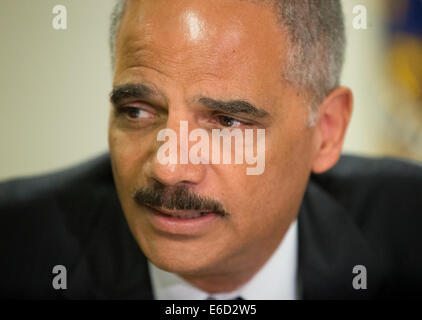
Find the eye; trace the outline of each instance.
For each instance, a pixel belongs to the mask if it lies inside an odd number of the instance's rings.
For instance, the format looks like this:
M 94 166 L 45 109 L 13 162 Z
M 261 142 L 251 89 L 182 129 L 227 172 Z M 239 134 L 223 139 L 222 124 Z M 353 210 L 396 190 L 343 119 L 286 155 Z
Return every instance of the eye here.
M 128 107 L 127 114 L 129 118 L 135 119 L 139 118 L 143 118 L 147 116 L 145 111 L 138 108 Z
M 242 125 L 242 124 L 246 124 L 248 123 L 244 123 L 238 120 L 228 116 L 220 115 L 221 116 L 217 116 L 218 121 L 222 126 L 227 127 L 238 127 Z
M 153 117 L 152 113 L 143 109 L 137 107 L 127 106 L 123 106 L 118 108 L 119 115 L 120 114 L 124 114 L 129 120 L 148 119 Z

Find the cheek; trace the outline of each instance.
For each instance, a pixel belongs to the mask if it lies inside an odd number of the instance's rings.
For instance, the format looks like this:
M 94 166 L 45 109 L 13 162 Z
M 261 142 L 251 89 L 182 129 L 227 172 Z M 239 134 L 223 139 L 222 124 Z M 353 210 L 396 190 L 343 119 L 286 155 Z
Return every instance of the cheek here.
M 310 172 L 309 161 L 310 163 L 310 151 L 308 147 L 308 143 L 305 136 L 301 135 L 292 136 L 288 139 L 278 140 L 282 142 L 277 143 L 269 153 L 268 166 L 267 170 L 268 180 L 271 184 L 269 187 L 274 189 L 284 201 L 297 201 L 306 185 Z
M 263 175 L 258 177 L 248 177 L 236 182 L 236 186 L 227 198 L 233 211 L 233 222 L 237 238 L 252 243 L 260 240 L 265 241 L 281 237 L 286 228 L 296 217 L 306 185 L 306 174 L 299 175 L 292 173 L 287 164 L 279 164 L 279 166 L 269 166 Z
M 143 171 L 142 169 L 145 164 L 151 144 L 148 137 L 135 133 L 130 133 L 118 129 L 111 125 L 109 132 L 109 143 L 110 155 L 115 179 L 118 187 L 121 186 L 126 189 L 135 187 Z
M 246 168 L 242 166 L 237 168 L 229 167 L 220 168 L 217 180 L 220 187 L 216 190 L 228 211 L 231 215 L 233 234 L 238 240 L 243 239 L 247 242 L 266 237 L 270 235 L 274 235 L 274 225 L 279 225 L 285 219 L 289 219 L 289 208 L 288 195 L 283 195 L 283 190 L 278 186 L 282 185 L 274 176 L 272 172 L 267 172 L 267 168 L 262 176 L 252 176 L 246 174 Z
M 253 232 L 264 232 L 285 221 L 291 221 L 296 215 L 301 202 L 310 172 L 309 165 L 309 151 L 307 137 L 304 131 L 297 130 L 296 132 L 290 131 L 291 135 L 289 136 L 284 132 L 280 131 L 277 135 L 273 132 L 269 135 L 266 152 L 266 164 L 264 173 L 260 176 L 244 176 L 243 180 L 237 183 L 242 188 L 238 193 L 238 197 L 234 196 L 232 198 L 243 199 L 235 204 L 240 209 L 238 214 L 242 216 L 242 221 L 243 227 L 251 227 L 255 229 Z
M 126 139 L 125 135 L 121 134 L 118 130 L 110 129 L 109 136 L 109 143 L 110 153 L 111 159 L 116 180 L 118 180 L 118 183 L 121 183 L 123 178 L 127 175 L 135 160 L 135 154 L 132 150 L 131 146 Z
M 293 107 L 283 114 L 283 119 L 279 126 L 271 129 L 268 141 L 267 163 L 268 171 L 275 177 L 277 177 L 276 181 L 285 182 L 285 184 L 293 186 L 303 183 L 303 179 L 309 175 L 311 170 L 311 153 L 312 130 L 306 126 L 306 121 L 308 113 L 307 107 L 296 101 L 292 100 Z

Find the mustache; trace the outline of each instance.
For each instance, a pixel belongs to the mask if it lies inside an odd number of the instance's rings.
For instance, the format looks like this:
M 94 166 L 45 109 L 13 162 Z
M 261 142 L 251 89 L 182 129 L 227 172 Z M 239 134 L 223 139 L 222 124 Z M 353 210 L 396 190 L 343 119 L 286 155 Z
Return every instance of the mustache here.
M 134 201 L 139 205 L 168 209 L 169 210 L 190 210 L 208 212 L 213 212 L 225 216 L 230 214 L 226 211 L 221 203 L 217 200 L 195 194 L 187 186 L 166 186 L 158 182 L 155 182 L 149 186 L 135 190 L 133 197 Z

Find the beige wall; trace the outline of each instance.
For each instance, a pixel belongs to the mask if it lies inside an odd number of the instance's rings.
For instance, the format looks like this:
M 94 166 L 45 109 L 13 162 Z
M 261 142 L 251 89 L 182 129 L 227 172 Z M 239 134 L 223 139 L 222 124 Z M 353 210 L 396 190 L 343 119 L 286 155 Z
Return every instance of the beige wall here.
M 0 37 L 1 41 L 0 60 L 0 147 L 1 153 L 0 179 L 24 175 L 41 173 L 64 167 L 98 154 L 107 149 L 106 133 L 107 129 L 108 107 L 107 95 L 111 87 L 111 76 L 108 51 L 108 20 L 113 0 L 0 0 Z M 380 0 L 346 0 L 345 7 L 349 41 L 343 83 L 352 87 L 355 92 L 356 106 L 345 146 L 345 150 L 361 153 L 377 154 L 379 102 L 373 84 L 376 80 L 378 56 L 381 50 L 380 23 Z M 369 13 L 369 29 L 362 31 L 351 29 L 351 13 L 353 4 L 366 3 Z M 68 30 L 58 31 L 52 28 L 52 7 L 57 4 L 66 5 L 68 12 Z
M 342 84 L 352 88 L 354 95 L 354 109 L 352 118 L 345 141 L 344 150 L 348 152 L 363 154 L 376 155 L 382 154 L 379 145 L 383 128 L 382 107 L 382 102 L 380 98 L 382 94 L 379 90 L 380 77 L 382 73 L 383 42 L 383 6 L 387 2 L 384 0 L 343 0 L 343 8 L 346 15 L 347 45 L 345 64 L 343 71 Z M 367 14 L 368 25 L 366 30 L 357 30 L 352 27 L 353 11 L 353 7 L 359 4 L 363 4 L 367 7 L 368 16 Z
M 108 20 L 113 0 L 39 0 L 0 0 L 0 37 L 1 41 L 0 60 L 0 146 L 1 154 L 0 179 L 20 175 L 35 174 L 70 165 L 105 150 L 107 146 L 106 138 L 108 105 L 107 95 L 111 87 L 111 76 L 108 51 Z M 57 31 L 52 28 L 52 9 L 57 3 L 67 6 L 68 20 L 68 29 Z

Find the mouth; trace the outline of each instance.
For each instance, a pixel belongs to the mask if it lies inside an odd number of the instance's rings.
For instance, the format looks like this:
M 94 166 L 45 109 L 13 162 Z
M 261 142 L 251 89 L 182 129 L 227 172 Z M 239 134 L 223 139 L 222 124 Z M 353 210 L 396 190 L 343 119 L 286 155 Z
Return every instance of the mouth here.
M 165 233 L 181 235 L 198 235 L 206 233 L 218 219 L 223 216 L 219 213 L 206 211 L 192 210 L 169 210 L 169 209 L 145 206 L 148 212 L 149 219 L 154 228 Z
M 183 210 L 170 210 L 161 208 L 151 207 L 150 208 L 166 216 L 175 218 L 180 219 L 196 219 L 205 216 L 209 214 L 212 214 L 212 212 L 206 211 Z

